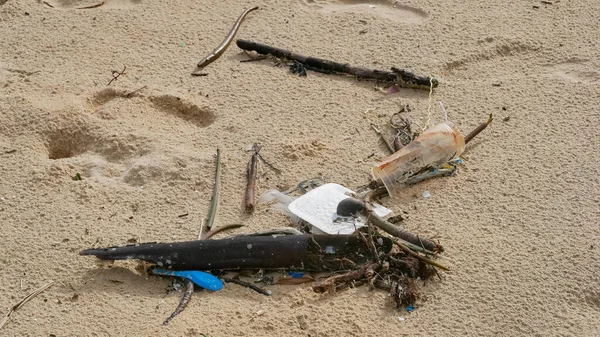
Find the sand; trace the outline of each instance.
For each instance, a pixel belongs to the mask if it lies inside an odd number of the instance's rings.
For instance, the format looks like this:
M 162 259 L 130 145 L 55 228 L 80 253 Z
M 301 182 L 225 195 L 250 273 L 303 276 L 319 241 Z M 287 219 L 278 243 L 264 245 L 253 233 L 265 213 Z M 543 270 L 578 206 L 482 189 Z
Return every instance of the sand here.
M 57 283 L 13 314 L 0 335 L 9 336 L 415 336 L 597 336 L 600 330 L 600 171 L 598 167 L 600 86 L 599 2 L 594 0 L 510 1 L 471 0 L 459 1 L 372 1 L 289 0 L 245 2 L 107 0 L 100 8 L 74 9 L 94 2 L 49 1 L 55 8 L 33 0 L 1 0 L 0 5 L 0 259 L 0 314 L 49 279 Z M 216 293 L 196 292 L 186 310 L 166 327 L 160 325 L 178 304 L 181 292 L 166 294 L 169 278 L 148 277 L 136 269 L 136 262 L 99 263 L 95 258 L 77 255 L 81 249 L 138 242 L 194 240 L 210 205 L 216 147 L 221 149 L 223 163 L 221 200 L 216 225 L 244 222 L 241 233 L 289 225 L 288 218 L 261 204 L 252 216 L 241 213 L 249 145 L 256 142 L 263 146 L 262 154 L 284 172 L 278 175 L 263 166 L 258 192 L 295 186 L 299 181 L 320 176 L 355 190 L 368 182 L 373 160 L 387 153 L 369 123 L 384 120 L 406 103 L 413 109 L 407 116 L 420 125 L 444 120 L 438 101 L 444 102 L 450 120 L 465 134 L 493 113 L 494 123 L 468 146 L 456 176 L 423 182 L 383 201 L 395 214 L 408 213 L 403 225 L 411 231 L 438 238 L 446 249 L 451 270 L 422 287 L 424 298 L 413 313 L 392 310 L 384 293 L 362 287 L 330 295 L 317 295 L 306 285 L 269 287 L 274 295 L 267 297 L 230 283 Z M 222 57 L 205 69 L 207 77 L 190 77 L 196 63 L 222 41 L 239 14 L 250 4 L 262 7 L 248 16 L 237 37 L 360 66 L 384 69 L 395 66 L 440 79 L 430 102 L 427 91 L 404 89 L 386 96 L 373 83 L 311 72 L 300 78 L 270 60 L 240 64 L 247 56 L 233 44 Z M 126 67 L 126 73 L 108 85 L 113 72 Z M 84 180 L 71 180 L 78 171 Z

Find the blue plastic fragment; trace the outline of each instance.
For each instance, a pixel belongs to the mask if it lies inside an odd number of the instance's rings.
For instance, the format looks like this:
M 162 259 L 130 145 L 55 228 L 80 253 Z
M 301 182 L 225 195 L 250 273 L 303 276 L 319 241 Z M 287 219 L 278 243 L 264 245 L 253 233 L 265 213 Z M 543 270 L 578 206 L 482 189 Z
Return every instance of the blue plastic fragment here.
M 303 277 L 304 273 L 303 272 L 299 272 L 291 271 L 287 274 L 293 278 L 299 278 Z
M 154 269 L 152 273 L 159 275 L 175 276 L 191 280 L 193 282 L 197 285 L 208 290 L 217 291 L 222 289 L 223 285 L 222 281 L 218 278 L 210 273 L 199 271 L 176 271 L 160 269 Z
M 409 313 L 410 312 L 414 311 L 414 307 L 412 306 L 407 306 L 406 309 Z

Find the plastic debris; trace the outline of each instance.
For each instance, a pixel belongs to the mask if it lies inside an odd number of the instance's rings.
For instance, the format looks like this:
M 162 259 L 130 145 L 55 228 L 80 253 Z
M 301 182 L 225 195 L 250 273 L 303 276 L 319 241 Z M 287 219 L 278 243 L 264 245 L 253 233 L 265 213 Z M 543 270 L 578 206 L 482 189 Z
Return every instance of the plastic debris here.
M 399 319 L 397 320 L 401 321 L 405 321 L 405 318 L 401 316 L 397 318 Z
M 175 271 L 160 269 L 154 269 L 153 273 L 157 275 L 161 275 L 174 276 L 189 279 L 197 285 L 208 290 L 217 291 L 222 289 L 223 285 L 222 281 L 218 278 L 212 274 L 200 271 Z
M 322 232 L 329 234 L 351 234 L 357 229 L 366 226 L 366 218 L 362 215 L 346 217 L 337 215 L 337 207 L 340 201 L 350 197 L 355 192 L 339 184 L 329 183 L 316 188 L 301 196 L 289 204 L 289 210 L 298 217 L 307 222 Z M 392 211 L 378 204 L 374 204 L 374 211 L 379 217 L 384 217 L 390 214 Z
M 397 182 L 405 182 L 410 178 L 425 169 L 437 167 L 459 156 L 464 150 L 465 146 L 465 142 L 464 138 L 458 129 L 453 123 L 448 121 L 437 125 L 428 129 L 421 135 L 406 146 L 372 167 L 372 174 L 374 179 L 382 181 L 390 195 L 393 195 L 393 185 Z
M 430 192 L 426 190 L 427 191 L 423 191 L 422 193 L 422 197 L 425 198 L 429 198 L 431 197 L 431 193 Z
M 413 306 L 407 306 L 406 309 L 408 312 L 413 312 L 415 310 Z
M 279 191 L 274 189 L 271 189 L 262 194 L 258 199 L 258 203 L 268 203 L 277 200 L 277 203 L 272 206 L 272 208 L 283 212 L 289 216 L 293 224 L 298 225 L 300 224 L 301 220 L 298 216 L 291 212 L 289 208 L 290 203 L 294 201 L 294 198 Z
M 303 272 L 301 272 L 291 271 L 287 274 L 293 278 L 302 278 L 304 274 Z

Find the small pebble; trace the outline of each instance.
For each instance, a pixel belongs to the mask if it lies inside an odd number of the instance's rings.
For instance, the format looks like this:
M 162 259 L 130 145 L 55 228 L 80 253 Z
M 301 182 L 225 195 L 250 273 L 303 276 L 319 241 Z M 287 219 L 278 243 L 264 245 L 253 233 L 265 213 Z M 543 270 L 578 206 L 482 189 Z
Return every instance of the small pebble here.
M 430 192 L 426 190 L 427 191 L 423 191 L 422 193 L 422 197 L 424 198 L 428 198 L 431 197 L 431 193 Z

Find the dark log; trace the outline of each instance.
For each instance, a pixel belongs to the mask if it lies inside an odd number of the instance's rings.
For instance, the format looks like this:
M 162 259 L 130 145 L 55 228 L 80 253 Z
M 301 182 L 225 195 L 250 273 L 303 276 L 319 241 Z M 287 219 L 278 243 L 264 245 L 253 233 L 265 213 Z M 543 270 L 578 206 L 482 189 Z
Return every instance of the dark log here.
M 346 258 L 358 264 L 372 261 L 373 257 L 370 248 L 356 235 L 294 235 L 277 237 L 267 236 L 248 236 L 229 238 L 217 240 L 202 240 L 183 242 L 161 243 L 152 243 L 95 249 L 88 249 L 80 252 L 80 255 L 93 255 L 101 259 L 110 260 L 139 259 L 166 268 L 177 270 L 228 270 L 251 269 L 278 269 L 283 268 L 292 270 L 321 271 L 343 270 L 349 267 Z M 383 253 L 388 253 L 392 246 L 392 240 L 385 237 L 377 240 L 378 250 Z
M 270 46 L 264 44 L 246 40 L 239 39 L 235 42 L 239 48 L 248 51 L 254 51 L 263 55 L 271 55 L 278 58 L 292 60 L 305 65 L 308 69 L 324 73 L 341 73 L 355 76 L 364 79 L 371 79 L 387 83 L 392 83 L 402 87 L 429 90 L 431 86 L 437 87 L 438 81 L 432 78 L 424 76 L 420 76 L 408 71 L 392 67 L 391 71 L 354 67 L 346 63 L 341 63 L 320 58 L 303 56 L 294 52 L 279 48 Z

